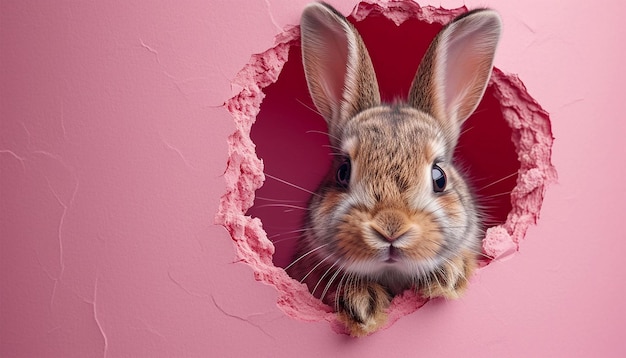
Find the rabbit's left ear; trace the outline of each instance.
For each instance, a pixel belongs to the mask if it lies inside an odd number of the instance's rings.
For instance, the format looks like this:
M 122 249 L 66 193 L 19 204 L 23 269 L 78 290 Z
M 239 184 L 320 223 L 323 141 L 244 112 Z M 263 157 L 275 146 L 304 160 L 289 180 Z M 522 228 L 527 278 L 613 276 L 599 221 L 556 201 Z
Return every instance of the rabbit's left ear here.
M 462 124 L 474 111 L 482 98 L 491 74 L 494 56 L 501 30 L 501 23 L 499 15 L 495 11 L 483 9 L 469 12 L 458 17 L 441 30 L 431 44 L 420 64 L 409 93 L 409 103 L 414 107 L 430 114 L 442 123 L 448 141 L 453 148 L 456 144 Z

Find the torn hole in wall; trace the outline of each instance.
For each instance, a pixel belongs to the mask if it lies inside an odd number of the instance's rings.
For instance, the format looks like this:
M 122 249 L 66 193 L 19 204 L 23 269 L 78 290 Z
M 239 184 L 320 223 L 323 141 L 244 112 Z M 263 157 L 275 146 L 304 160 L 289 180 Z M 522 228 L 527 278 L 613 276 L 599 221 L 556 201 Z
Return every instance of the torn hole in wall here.
M 311 190 L 315 190 L 326 173 L 331 161 L 325 122 L 316 111 L 308 92 L 301 61 L 298 29 L 295 25 L 276 37 L 276 46 L 253 57 L 232 84 L 242 91 L 225 104 L 234 118 L 237 130 L 229 137 L 229 161 L 225 175 L 228 190 L 222 199 L 217 221 L 228 229 L 234 241 L 238 257 L 253 268 L 256 279 L 275 286 L 279 293 L 278 305 L 288 316 L 309 321 L 328 320 L 338 332 L 343 332 L 330 308 L 311 295 L 306 286 L 290 278 L 283 269 L 292 261 Z M 486 215 L 483 251 L 497 261 L 509 257 L 517 251 L 529 225 L 536 223 L 547 185 L 556 179 L 556 172 L 550 161 L 552 137 L 548 115 L 527 92 L 520 79 L 494 68 L 489 86 L 479 107 L 466 123 L 454 158 L 465 167 Z M 359 3 L 349 18 L 363 37 L 376 71 L 383 101 L 406 97 L 419 62 L 431 41 L 443 25 L 459 14 L 468 11 L 465 7 L 450 10 L 420 6 L 407 0 L 383 4 Z M 402 316 L 415 311 L 426 302 L 408 291 L 394 299 L 389 312 L 389 325 Z M 483 260 L 484 269 L 492 260 Z

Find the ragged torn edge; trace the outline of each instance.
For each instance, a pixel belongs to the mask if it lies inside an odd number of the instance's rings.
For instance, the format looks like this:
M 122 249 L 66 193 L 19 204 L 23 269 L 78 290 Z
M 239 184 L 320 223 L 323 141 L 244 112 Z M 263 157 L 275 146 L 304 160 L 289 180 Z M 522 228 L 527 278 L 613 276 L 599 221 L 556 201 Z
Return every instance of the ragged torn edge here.
M 263 89 L 272 83 L 276 82 L 281 71 L 288 58 L 289 49 L 299 41 L 300 33 L 299 26 L 291 26 L 275 37 L 275 46 L 260 54 L 253 55 L 247 65 L 236 75 L 233 85 L 241 89 L 239 93 L 224 104 L 233 117 L 236 130 L 227 138 L 229 151 L 227 166 L 224 176 L 226 182 L 227 192 L 222 196 L 215 223 L 225 226 L 234 241 L 236 254 L 239 260 L 248 264 L 253 268 L 255 279 L 273 285 L 279 293 L 277 305 L 289 316 L 308 321 L 326 320 L 330 322 L 335 320 L 331 308 L 312 296 L 304 284 L 299 283 L 288 276 L 284 269 L 273 265 L 274 246 L 263 229 L 260 219 L 244 215 L 253 204 L 255 191 L 261 187 L 265 179 L 263 162 L 256 155 L 255 146 L 250 137 L 251 128 L 255 121 L 264 97 Z
M 495 88 L 495 96 L 500 104 L 503 116 L 512 130 L 512 142 L 514 143 L 520 164 L 516 186 L 511 193 L 511 200 L 512 208 L 504 224 L 487 229 L 486 235 L 483 241 L 483 251 L 495 260 L 501 261 L 510 257 L 517 252 L 529 226 L 537 223 L 545 193 L 549 184 L 557 182 L 557 171 L 551 162 L 552 148 L 554 138 L 552 134 L 549 115 L 528 93 L 522 82 L 516 75 L 506 74 L 495 67 L 489 84 Z
M 290 47 L 298 43 L 300 36 L 299 26 L 291 26 L 275 37 L 275 46 L 260 54 L 253 55 L 250 61 L 236 76 L 233 85 L 242 90 L 224 104 L 233 117 L 237 129 L 228 137 L 229 157 L 225 174 L 227 192 L 222 196 L 216 222 L 222 225 L 229 231 L 234 242 L 237 258 L 253 267 L 255 279 L 275 286 L 279 294 L 277 305 L 289 316 L 306 321 L 328 321 L 335 331 L 342 333 L 344 329 L 335 317 L 331 308 L 312 296 L 304 284 L 299 283 L 287 275 L 284 269 L 274 266 L 272 262 L 274 247 L 264 231 L 260 220 L 244 215 L 253 204 L 255 191 L 261 187 L 265 179 L 263 172 L 263 162 L 257 157 L 250 133 L 264 97 L 263 89 L 276 81 L 288 57 Z M 516 148 L 520 165 L 517 182 L 511 194 L 512 208 L 504 224 L 489 228 L 483 241 L 483 251 L 495 260 L 503 260 L 516 253 L 529 225 L 537 223 L 542 202 L 548 185 L 556 181 L 556 171 L 550 160 L 553 140 L 548 113 L 529 95 L 520 79 L 494 68 L 490 83 L 494 88 L 505 118 L 512 129 L 512 140 Z M 458 15 L 467 11 L 466 7 L 448 10 L 429 6 L 421 7 L 416 3 L 404 0 L 403 1 L 360 2 L 350 16 L 358 22 L 370 16 L 383 16 L 399 25 L 411 18 L 424 22 L 446 24 Z M 394 299 L 389 310 L 387 328 L 400 318 L 419 309 L 426 301 L 413 292 L 407 291 Z

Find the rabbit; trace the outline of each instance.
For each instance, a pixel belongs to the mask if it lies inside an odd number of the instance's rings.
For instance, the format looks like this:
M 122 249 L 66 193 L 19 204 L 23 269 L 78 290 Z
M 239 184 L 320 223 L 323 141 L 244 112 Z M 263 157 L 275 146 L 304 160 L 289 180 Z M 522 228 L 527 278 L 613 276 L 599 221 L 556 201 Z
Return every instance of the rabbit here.
M 304 9 L 301 19 L 301 39 L 303 66 L 309 91 L 315 105 L 327 123 L 329 140 L 334 154 L 331 170 L 309 201 L 304 233 L 299 239 L 294 260 L 286 269 L 290 276 L 306 284 L 313 295 L 334 308 L 338 319 L 346 328 L 347 333 L 356 337 L 368 335 L 386 325 L 388 308 L 393 297 L 411 288 L 424 298 L 458 298 L 465 290 L 481 253 L 482 230 L 478 208 L 470 188 L 452 161 L 462 124 L 475 110 L 485 91 L 491 74 L 496 47 L 500 37 L 501 21 L 498 13 L 489 9 L 477 9 L 460 15 L 441 30 L 432 42 L 419 66 L 406 101 L 387 104 L 381 102 L 376 76 L 364 42 L 354 26 L 341 14 L 327 3 L 311 3 Z

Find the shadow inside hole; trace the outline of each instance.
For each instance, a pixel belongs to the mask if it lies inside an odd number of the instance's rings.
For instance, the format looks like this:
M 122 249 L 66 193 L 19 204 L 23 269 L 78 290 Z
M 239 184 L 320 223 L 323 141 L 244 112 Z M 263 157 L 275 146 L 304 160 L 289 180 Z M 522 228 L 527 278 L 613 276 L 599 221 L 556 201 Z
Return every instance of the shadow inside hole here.
M 289 58 L 277 81 L 264 89 L 265 97 L 251 132 L 251 137 L 256 146 L 257 155 L 263 160 L 267 176 L 264 185 L 256 192 L 255 203 L 246 214 L 262 219 L 264 229 L 275 245 L 274 264 L 284 268 L 291 262 L 306 213 L 307 202 L 311 194 L 306 191 L 314 191 L 325 175 L 331 164 L 331 159 L 325 121 L 317 112 L 308 92 L 302 65 L 299 45 L 292 45 L 289 52 Z M 511 137 L 513 132 L 502 116 L 501 106 L 495 97 L 493 88 L 489 86 L 481 103 L 475 112 L 465 124 L 455 155 L 459 167 L 466 170 L 468 180 L 474 188 L 485 215 L 485 228 L 504 223 L 511 209 L 510 194 L 515 185 L 520 164 Z M 381 16 L 371 16 L 354 24 L 362 36 L 370 54 L 377 76 L 382 99 L 388 101 L 406 98 L 417 67 L 430 42 L 441 28 L 441 24 L 430 24 L 414 19 L 409 19 L 399 26 Z

